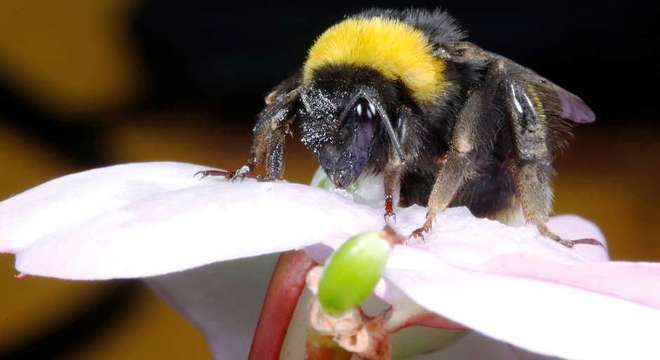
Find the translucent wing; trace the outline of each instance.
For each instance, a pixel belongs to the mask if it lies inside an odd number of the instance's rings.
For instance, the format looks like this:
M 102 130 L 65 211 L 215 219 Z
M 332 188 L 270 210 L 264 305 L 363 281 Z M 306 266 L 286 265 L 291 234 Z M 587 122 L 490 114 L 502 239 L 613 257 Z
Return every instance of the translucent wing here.
M 519 83 L 527 98 L 531 99 L 537 116 L 544 116 L 542 120 L 548 127 L 548 140 L 552 148 L 561 150 L 567 145 L 566 139 L 570 137 L 572 127 L 576 124 L 587 124 L 595 121 L 595 114 L 583 100 L 577 96 L 526 68 L 518 64 L 508 61 L 508 66 L 507 76 L 511 82 Z
M 553 117 L 579 124 L 591 123 L 595 121 L 595 114 L 586 104 L 581 98 L 564 89 L 531 71 L 531 69 L 517 74 L 536 90 L 542 102 L 546 114 Z

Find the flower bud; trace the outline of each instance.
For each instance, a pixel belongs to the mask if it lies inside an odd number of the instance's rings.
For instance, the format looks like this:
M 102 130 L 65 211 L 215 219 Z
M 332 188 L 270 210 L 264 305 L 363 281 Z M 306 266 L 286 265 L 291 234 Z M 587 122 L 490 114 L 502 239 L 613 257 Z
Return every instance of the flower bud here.
M 383 272 L 391 250 L 391 244 L 382 237 L 383 232 L 368 232 L 352 237 L 341 246 L 333 255 L 325 266 L 325 270 L 319 284 L 318 297 L 323 311 L 333 316 L 338 316 L 345 312 L 358 306 L 371 295 Z

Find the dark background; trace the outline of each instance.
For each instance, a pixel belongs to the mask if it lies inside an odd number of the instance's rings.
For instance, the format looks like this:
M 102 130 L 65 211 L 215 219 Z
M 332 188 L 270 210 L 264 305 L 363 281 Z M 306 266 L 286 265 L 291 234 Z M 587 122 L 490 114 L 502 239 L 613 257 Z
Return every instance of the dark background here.
M 244 162 L 249 146 L 249 131 L 269 89 L 303 65 L 307 48 L 323 30 L 346 15 L 372 6 L 434 8 L 439 2 L 354 1 L 265 3 L 205 1 L 162 1 L 112 0 L 97 2 L 81 0 L 62 2 L 7 0 L 0 5 L 0 190 L 3 198 L 58 175 L 90 167 L 129 161 L 178 160 L 234 168 Z M 597 123 L 578 129 L 571 147 L 558 161 L 556 212 L 579 213 L 597 222 L 609 240 L 612 257 L 619 259 L 660 260 L 658 208 L 660 172 L 660 129 L 657 124 L 660 69 L 658 42 L 658 2 L 644 1 L 445 1 L 441 3 L 469 32 L 471 41 L 529 67 L 582 97 L 597 113 Z M 51 357 L 172 357 L 203 358 L 207 355 L 198 334 L 155 297 L 134 283 L 80 284 L 41 279 L 14 280 L 10 256 L 0 256 L 0 290 L 0 358 Z M 290 154 L 286 177 L 293 181 L 307 181 L 315 166 L 312 156 L 294 145 Z
M 307 49 L 319 33 L 345 15 L 373 6 L 374 2 L 363 1 L 301 2 L 294 1 L 284 5 L 264 4 L 260 6 L 219 5 L 217 1 L 199 1 L 182 7 L 179 1 L 148 2 L 139 12 L 134 27 L 154 90 L 149 99 L 160 106 L 176 104 L 214 108 L 249 116 L 260 106 L 261 96 L 271 87 L 299 68 L 304 60 Z M 597 3 L 588 1 L 561 1 L 543 2 L 521 1 L 444 1 L 442 6 L 457 18 L 470 35 L 470 40 L 485 48 L 501 54 L 529 67 L 582 96 L 597 112 L 601 121 L 612 122 L 624 114 L 645 122 L 658 112 L 655 103 L 660 70 L 658 40 L 658 3 L 637 1 L 606 1 Z M 438 1 L 412 1 L 404 6 L 431 8 L 438 5 Z M 400 1 L 380 1 L 377 6 L 403 8 Z

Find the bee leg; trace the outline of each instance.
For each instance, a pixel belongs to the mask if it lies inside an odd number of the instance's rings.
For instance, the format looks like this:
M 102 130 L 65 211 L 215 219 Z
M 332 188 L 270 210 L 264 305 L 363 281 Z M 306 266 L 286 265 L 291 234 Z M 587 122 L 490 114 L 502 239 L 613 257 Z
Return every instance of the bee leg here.
M 264 131 L 257 133 L 257 129 L 259 128 L 259 123 L 255 129 L 255 134 L 249 159 L 247 163 L 236 170 L 232 171 L 222 170 L 205 170 L 197 172 L 194 176 L 199 176 L 200 178 L 204 178 L 208 176 L 220 176 L 232 181 L 239 180 L 246 178 L 250 178 L 260 180 L 263 178 L 255 174 L 255 170 L 260 161 L 267 153 L 267 147 L 263 145 L 268 142 L 270 135 Z
M 560 237 L 548 229 L 546 225 L 552 206 L 552 192 L 550 179 L 552 172 L 550 149 L 547 142 L 548 132 L 545 116 L 541 116 L 543 109 L 538 109 L 534 103 L 530 101 L 524 85 L 513 81 L 507 84 L 508 89 L 511 127 L 513 131 L 515 147 L 516 160 L 514 168 L 516 195 L 520 201 L 525 219 L 536 226 L 540 233 L 558 242 L 563 241 Z
M 472 90 L 458 116 L 453 132 L 449 150 L 446 156 L 446 160 L 440 169 L 429 197 L 425 222 L 421 227 L 413 231 L 411 235 L 412 238 L 421 238 L 431 230 L 436 215 L 448 207 L 461 187 L 475 172 L 473 160 L 478 151 L 490 151 L 492 135 L 487 132 L 491 130 L 480 123 L 480 115 L 488 110 L 496 91 L 496 81 L 486 81 L 484 86 Z
M 266 176 L 260 180 L 266 181 L 281 180 L 283 176 L 284 166 L 284 158 L 286 135 L 289 131 L 289 122 L 287 121 L 278 128 L 269 133 L 268 138 L 268 144 L 267 146 L 265 163 L 266 167 Z
M 516 194 L 520 201 L 525 219 L 536 226 L 541 234 L 561 243 L 561 238 L 549 230 L 546 225 L 551 211 L 552 193 L 550 182 L 550 175 L 552 170 L 548 160 L 523 160 L 519 159 L 515 167 L 515 180 Z
M 424 224 L 419 228 L 412 232 L 411 237 L 416 238 L 423 238 L 426 233 L 430 232 L 435 218 L 437 214 L 447 208 L 460 188 L 472 174 L 474 170 L 471 159 L 473 155 L 471 148 L 459 148 L 452 146 L 448 154 L 446 162 L 439 172 L 430 195 L 427 207 L 427 212 Z M 467 137 L 465 139 L 461 141 L 467 141 Z M 467 142 L 462 144 L 467 146 Z
M 249 159 L 247 163 L 235 171 L 215 170 L 205 170 L 197 172 L 195 175 L 203 178 L 207 176 L 221 176 L 233 181 L 248 178 L 255 179 L 258 181 L 266 181 L 281 180 L 284 167 L 284 146 L 289 127 L 290 119 L 276 123 L 266 118 L 260 118 L 254 130 L 254 136 Z M 266 171 L 266 176 L 260 176 L 255 173 L 256 168 L 260 163 L 265 163 Z
M 248 163 L 242 167 L 237 171 L 236 175 L 241 176 L 255 177 L 258 181 L 266 181 L 281 180 L 284 168 L 284 152 L 286 135 L 289 131 L 289 125 L 292 119 L 286 119 L 282 121 L 275 119 L 260 118 L 254 130 L 254 138 L 250 157 Z M 266 176 L 254 176 L 254 171 L 257 165 L 264 163 L 266 170 Z
M 294 119 L 294 105 L 300 94 L 300 74 L 296 74 L 278 85 L 265 99 L 266 107 L 259 113 L 256 125 L 253 130 L 253 141 L 248 162 L 237 170 L 230 173 L 231 180 L 246 178 L 252 178 L 262 181 L 281 180 L 284 169 L 284 147 L 287 134 L 290 134 L 290 127 Z M 255 175 L 256 167 L 263 164 L 267 170 L 265 176 Z
M 387 223 L 396 222 L 396 215 L 394 211 L 394 194 L 400 189 L 400 182 L 403 164 L 400 160 L 390 160 L 386 166 L 384 172 L 384 196 L 385 194 L 384 217 Z
M 516 177 L 516 191 L 521 203 L 526 220 L 536 226 L 540 234 L 553 240 L 569 248 L 579 244 L 583 244 L 605 246 L 595 239 L 580 239 L 570 240 L 562 238 L 550 230 L 546 224 L 548 220 L 551 209 L 552 195 L 549 179 L 552 170 L 547 162 L 540 161 L 531 163 L 522 163 L 517 166 Z
M 566 240 L 552 232 L 546 225 L 552 209 L 552 197 L 551 176 L 553 171 L 551 163 L 552 157 L 548 143 L 548 125 L 542 109 L 528 99 L 534 94 L 528 94 L 529 90 L 522 84 L 515 81 L 508 82 L 511 127 L 513 131 L 516 152 L 516 163 L 514 167 L 516 194 L 520 201 L 525 219 L 536 226 L 541 234 L 567 247 L 572 247 L 577 244 L 601 244 L 593 239 Z
M 209 176 L 214 177 L 223 177 L 229 180 L 239 180 L 245 178 L 250 178 L 258 180 L 262 180 L 264 178 L 259 176 L 252 173 L 248 165 L 245 165 L 235 171 L 219 170 L 214 169 L 198 171 L 194 176 L 202 179 Z
M 217 170 L 213 169 L 211 170 L 202 170 L 197 172 L 194 176 L 199 178 L 202 179 L 209 176 L 215 177 L 219 177 L 232 178 L 233 174 L 233 172 L 232 171 L 222 170 Z

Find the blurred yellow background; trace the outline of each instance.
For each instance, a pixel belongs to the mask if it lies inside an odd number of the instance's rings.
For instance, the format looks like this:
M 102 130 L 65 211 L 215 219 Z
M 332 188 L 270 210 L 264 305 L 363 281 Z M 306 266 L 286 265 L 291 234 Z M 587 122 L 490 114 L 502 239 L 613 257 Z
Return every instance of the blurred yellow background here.
M 113 163 L 155 160 L 176 160 L 235 169 L 245 160 L 250 142 L 248 127 L 211 126 L 211 120 L 201 115 L 182 112 L 139 115 L 113 115 L 111 110 L 131 103 L 141 95 L 142 71 L 120 19 L 137 2 L 130 0 L 87 1 L 83 0 L 53 1 L 3 0 L 0 4 L 0 62 L 10 83 L 24 95 L 48 111 L 65 115 L 107 111 L 108 115 L 100 118 L 108 126 L 100 139 L 104 157 Z M 616 126 L 589 126 L 578 130 L 570 148 L 557 162 L 556 195 L 556 212 L 580 214 L 596 222 L 603 230 L 609 242 L 612 258 L 631 260 L 660 260 L 660 221 L 657 202 L 660 198 L 660 143 L 658 127 L 627 126 L 625 118 Z M 119 320 L 110 322 L 106 330 L 77 347 L 67 358 L 171 358 L 202 359 L 210 357 L 201 338 L 193 328 L 146 288 L 137 289 Z M 1 255 L 0 263 L 0 355 L 43 334 L 112 292 L 118 284 L 111 283 L 81 283 L 32 278 L 16 279 L 11 255 Z M 11 125 L 0 122 L 0 198 L 5 198 L 44 181 L 79 169 L 70 159 Z M 314 158 L 298 145 L 292 145 L 287 161 L 287 178 L 291 181 L 308 182 L 315 167 Z

